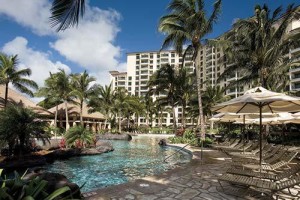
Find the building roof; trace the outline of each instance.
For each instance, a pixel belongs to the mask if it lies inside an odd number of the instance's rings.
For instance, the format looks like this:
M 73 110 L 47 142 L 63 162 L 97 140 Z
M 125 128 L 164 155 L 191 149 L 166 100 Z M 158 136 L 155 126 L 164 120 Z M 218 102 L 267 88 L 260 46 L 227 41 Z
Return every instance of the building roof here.
M 104 115 L 99 112 L 89 113 L 88 111 L 89 109 L 86 103 L 84 101 L 83 106 L 83 118 L 96 119 L 105 119 Z M 80 106 L 73 103 L 68 103 L 68 112 L 70 116 L 78 116 L 79 118 L 80 112 Z M 62 103 L 58 105 L 58 113 L 65 114 L 65 105 L 66 104 Z M 48 111 L 55 113 L 56 111 L 56 106 L 51 108 Z
M 54 114 L 45 109 L 39 106 L 34 102 L 27 97 L 16 91 L 14 89 L 8 88 L 8 103 L 17 105 L 21 105 L 25 107 L 30 108 L 35 112 L 42 115 L 52 115 Z M 4 108 L 5 94 L 5 85 L 0 85 L 0 109 Z

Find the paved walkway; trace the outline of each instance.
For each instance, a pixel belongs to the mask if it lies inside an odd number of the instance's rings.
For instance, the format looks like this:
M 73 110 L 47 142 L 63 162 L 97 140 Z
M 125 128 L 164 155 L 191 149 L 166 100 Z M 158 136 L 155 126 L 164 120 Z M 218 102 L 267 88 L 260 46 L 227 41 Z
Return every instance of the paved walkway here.
M 200 157 L 201 153 L 199 148 L 189 148 L 193 153 L 193 159 L 189 164 L 183 167 L 178 167 L 163 174 L 158 175 L 136 180 L 132 182 L 106 188 L 84 194 L 86 200 L 104 200 L 108 199 L 113 200 L 179 200 L 186 200 L 190 199 L 195 200 L 217 200 L 221 199 L 230 200 L 238 200 L 245 199 L 249 200 L 260 199 L 272 199 L 269 197 L 263 197 L 258 193 L 252 192 L 251 194 L 245 189 L 222 183 L 224 190 L 223 190 L 218 182 L 217 177 L 226 171 L 230 164 L 230 162 L 224 154 L 215 150 L 205 150 L 203 162 L 201 164 Z M 279 199 L 294 199 L 282 193 Z

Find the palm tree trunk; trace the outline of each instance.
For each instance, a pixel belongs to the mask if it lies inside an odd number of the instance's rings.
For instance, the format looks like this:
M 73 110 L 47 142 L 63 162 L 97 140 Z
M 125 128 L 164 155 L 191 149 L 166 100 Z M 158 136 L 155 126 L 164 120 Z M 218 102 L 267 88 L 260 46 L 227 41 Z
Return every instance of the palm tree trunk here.
M 159 118 L 160 120 L 160 130 L 162 131 L 163 115 L 163 111 L 161 109 Z
M 184 129 L 186 126 L 186 119 L 185 110 L 186 106 L 184 102 L 182 108 L 182 125 Z
M 67 102 L 65 99 L 65 107 L 66 121 L 66 131 L 70 130 L 69 129 L 69 124 L 68 111 Z
M 83 127 L 84 123 L 83 125 L 83 115 L 82 117 L 83 113 L 82 115 L 83 109 L 83 102 L 81 99 L 80 106 L 80 123 Z
M 198 96 L 199 116 L 200 120 L 200 127 L 201 139 L 204 140 L 205 138 L 205 123 L 203 113 L 201 89 L 201 85 L 200 68 L 200 49 L 201 48 L 197 49 L 197 54 L 195 62 L 196 72 L 197 88 Z
M 120 134 L 121 132 L 121 115 L 119 111 L 118 116 L 119 114 L 118 119 L 118 130 Z
M 5 85 L 5 98 L 4 107 L 8 106 L 7 105 L 8 95 L 8 83 L 9 85 L 8 81 Z
M 104 129 L 106 129 L 107 119 L 108 118 L 105 118 L 104 125 Z
M 174 134 L 176 131 L 177 126 L 176 121 L 175 110 L 175 106 L 173 105 L 172 104 L 173 118 L 173 124 Z
M 57 123 L 58 109 L 58 105 L 56 105 L 56 109 L 54 123 L 55 130 L 54 131 L 55 135 L 55 139 L 57 139 Z

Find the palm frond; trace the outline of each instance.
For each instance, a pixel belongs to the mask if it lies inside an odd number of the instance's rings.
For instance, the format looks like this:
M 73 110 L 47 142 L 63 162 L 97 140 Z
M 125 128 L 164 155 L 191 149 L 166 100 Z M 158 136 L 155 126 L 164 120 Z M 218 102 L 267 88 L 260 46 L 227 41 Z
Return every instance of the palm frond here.
M 77 25 L 79 23 L 79 19 L 80 15 L 82 17 L 84 13 L 85 9 L 85 0 L 53 0 L 52 6 L 51 9 L 51 13 L 50 22 L 53 27 L 58 25 L 57 30 L 57 31 L 61 31 L 73 26 Z

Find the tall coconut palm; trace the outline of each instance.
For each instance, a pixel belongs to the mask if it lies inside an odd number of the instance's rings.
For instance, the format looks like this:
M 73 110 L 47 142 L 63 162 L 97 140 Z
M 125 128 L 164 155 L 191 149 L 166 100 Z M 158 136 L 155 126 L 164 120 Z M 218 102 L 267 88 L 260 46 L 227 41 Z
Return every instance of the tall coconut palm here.
M 163 94 L 163 96 L 159 97 L 158 97 L 156 101 L 160 102 L 160 104 L 167 105 L 171 106 L 173 111 L 173 128 L 175 132 L 177 126 L 176 121 L 175 108 L 178 102 L 177 90 L 180 83 L 178 81 L 178 71 L 175 70 L 171 65 L 167 64 L 165 65 L 164 65 L 153 74 L 150 79 L 148 83 L 149 91 L 150 94 Z
M 155 103 L 152 97 L 148 95 L 146 95 L 143 100 L 145 104 L 146 114 L 146 125 L 152 124 L 153 120 L 153 116 L 155 113 Z
M 86 102 L 87 104 L 87 100 L 92 98 L 92 97 L 96 95 L 96 91 L 97 85 L 95 84 L 92 85 L 92 83 L 96 80 L 95 77 L 89 76 L 89 74 L 85 71 L 81 74 L 75 74 L 71 75 L 71 87 L 72 89 L 71 94 L 79 101 L 80 111 L 80 122 L 83 127 L 83 119 L 82 115 L 83 109 L 83 103 Z
M 176 95 L 178 98 L 178 103 L 181 107 L 182 106 L 182 125 L 185 129 L 186 125 L 186 109 L 188 105 L 191 98 L 192 94 L 194 90 L 194 75 L 190 73 L 189 74 L 188 68 L 180 68 L 178 72 L 177 81 L 178 82 L 176 92 L 177 93 Z
M 254 16 L 248 19 L 239 20 L 233 25 L 233 29 L 225 35 L 225 40 L 229 42 L 224 49 L 229 63 L 236 63 L 224 71 L 223 76 L 231 73 L 235 70 L 244 70 L 243 77 L 233 83 L 236 84 L 253 84 L 257 83 L 269 89 L 274 85 L 274 80 L 286 80 L 288 71 L 291 67 L 300 65 L 300 62 L 292 62 L 288 57 L 289 49 L 299 45 L 298 40 L 294 39 L 295 35 L 287 36 L 288 25 L 290 24 L 295 14 L 296 8 L 292 5 L 288 6 L 285 12 L 282 12 L 282 8 L 278 7 L 272 14 L 270 9 L 265 5 L 261 6 L 257 5 L 254 10 L 255 12 Z M 278 84 L 283 84 L 283 82 Z
M 128 107 L 127 97 L 126 90 L 122 88 L 119 88 L 114 91 L 113 100 L 113 110 L 115 113 L 116 117 L 118 120 L 118 130 L 120 134 L 121 132 L 121 121 L 124 116 L 125 109 Z
M 133 115 L 139 116 L 144 114 L 145 112 L 145 105 L 141 97 L 131 95 L 127 95 L 126 99 L 125 100 L 126 104 L 124 104 L 123 112 L 125 113 L 124 115 L 126 116 L 128 124 L 127 125 L 128 129 L 129 127 L 130 117 L 135 116 Z
M 68 131 L 69 127 L 68 108 L 68 102 L 74 99 L 74 95 L 72 93 L 71 83 L 70 79 L 70 75 L 66 73 L 63 69 L 60 69 L 58 73 L 53 74 L 56 84 L 57 89 L 59 96 L 63 99 L 65 107 L 66 127 L 66 131 Z
M 100 85 L 96 86 L 99 87 L 96 89 L 98 96 L 93 96 L 90 100 L 88 104 L 88 105 L 90 108 L 89 112 L 95 112 L 97 111 L 102 113 L 105 117 L 104 127 L 106 128 L 108 119 L 110 119 L 112 113 L 113 105 L 113 94 L 114 92 L 112 88 L 112 84 L 108 85 L 105 85 L 104 87 Z
M 5 96 L 4 107 L 6 107 L 8 98 L 8 86 L 10 82 L 17 90 L 30 96 L 33 96 L 33 92 L 28 88 L 37 89 L 38 89 L 38 87 L 37 83 L 32 80 L 25 78 L 26 76 L 30 76 L 32 71 L 28 68 L 24 69 L 17 69 L 18 61 L 17 55 L 11 56 L 6 55 L 2 53 L 0 53 L 0 84 L 4 84 L 5 86 Z
M 203 93 L 203 105 L 204 115 L 208 116 L 206 117 L 211 117 L 212 115 L 212 114 L 211 110 L 213 106 L 224 101 L 228 100 L 229 96 L 225 96 L 225 89 L 219 86 L 208 86 Z
M 172 0 L 168 7 L 170 14 L 164 16 L 160 19 L 159 26 L 159 31 L 160 31 L 167 35 L 161 48 L 166 48 L 170 46 L 174 46 L 177 52 L 180 54 L 183 52 L 183 46 L 188 45 L 185 52 L 193 52 L 193 59 L 195 63 L 197 82 L 198 97 L 199 107 L 199 114 L 201 121 L 201 130 L 202 140 L 205 136 L 205 128 L 202 105 L 201 94 L 200 67 L 200 56 L 201 42 L 202 38 L 212 31 L 213 25 L 216 21 L 220 12 L 221 4 L 221 0 L 217 0 L 214 4 L 214 8 L 211 15 L 207 19 L 204 7 L 204 1 L 202 0 L 194 1 L 196 0 Z
M 84 13 L 85 9 L 85 0 L 53 0 L 52 6 L 50 12 L 51 10 L 51 13 L 50 22 L 52 26 L 58 26 L 57 31 L 65 30 L 66 29 L 79 23 L 79 19 L 80 15 L 82 17 Z
M 38 104 L 48 109 L 54 106 L 56 106 L 55 119 L 54 117 L 55 137 L 56 138 L 57 119 L 58 111 L 58 105 L 64 101 L 60 95 L 60 91 L 58 91 L 57 82 L 54 75 L 50 72 L 50 76 L 44 81 L 44 86 L 40 88 L 39 89 L 35 95 L 38 97 L 45 97 L 45 99 L 41 102 Z M 46 105 L 49 104 L 49 106 Z

